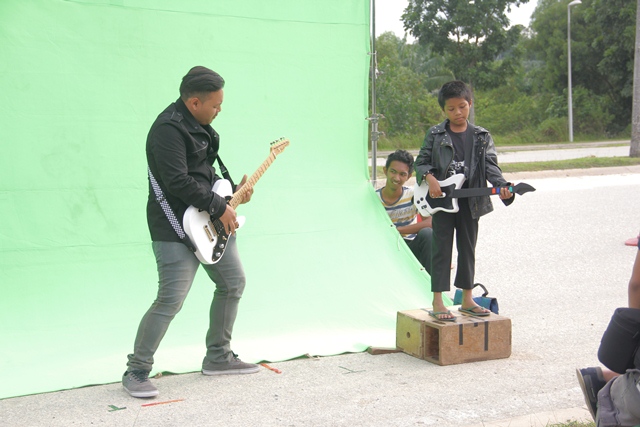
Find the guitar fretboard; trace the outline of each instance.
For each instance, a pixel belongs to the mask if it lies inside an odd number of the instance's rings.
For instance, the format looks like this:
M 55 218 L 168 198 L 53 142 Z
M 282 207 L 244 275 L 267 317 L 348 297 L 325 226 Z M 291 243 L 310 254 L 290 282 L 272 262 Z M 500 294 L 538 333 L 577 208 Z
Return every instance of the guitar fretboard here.
M 255 171 L 247 181 L 232 197 L 229 202 L 229 205 L 234 209 L 238 208 L 237 207 L 243 199 L 245 194 L 251 189 L 252 189 L 257 182 L 271 165 L 275 161 L 276 155 L 272 152 L 256 171 Z

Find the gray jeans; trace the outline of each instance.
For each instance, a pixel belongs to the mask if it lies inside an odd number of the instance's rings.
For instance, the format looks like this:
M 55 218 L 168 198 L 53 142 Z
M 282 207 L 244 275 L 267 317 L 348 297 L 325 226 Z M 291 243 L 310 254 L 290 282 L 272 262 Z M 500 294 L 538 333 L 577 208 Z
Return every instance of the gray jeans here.
M 128 355 L 128 367 L 133 370 L 151 371 L 154 360 L 154 355 L 171 322 L 182 306 L 191 287 L 200 263 L 194 254 L 184 244 L 175 242 L 153 242 L 152 246 L 156 259 L 159 281 L 157 298 L 143 317 L 140 323 L 134 345 L 134 352 Z M 230 360 L 232 354 L 230 344 L 233 327 L 237 315 L 239 302 L 245 286 L 245 275 L 238 253 L 235 236 L 231 236 L 224 255 L 218 263 L 211 265 L 202 265 L 209 276 L 216 286 L 210 308 L 209 327 L 206 337 L 207 352 L 203 363 L 222 363 Z
M 632 427 L 640 424 L 640 391 L 637 386 L 640 382 L 640 370 L 633 369 L 609 381 L 605 386 L 598 394 L 598 407 L 596 419 L 596 423 L 597 427 Z

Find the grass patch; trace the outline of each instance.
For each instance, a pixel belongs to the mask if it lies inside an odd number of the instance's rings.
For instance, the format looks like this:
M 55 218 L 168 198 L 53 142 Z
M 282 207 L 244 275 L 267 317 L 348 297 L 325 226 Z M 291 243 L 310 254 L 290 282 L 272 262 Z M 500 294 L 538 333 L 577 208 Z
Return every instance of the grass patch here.
M 595 423 L 593 422 L 571 421 L 567 423 L 552 424 L 547 427 L 595 427 Z
M 384 151 L 393 151 L 397 149 L 404 149 L 410 151 L 419 149 L 424 141 L 424 133 L 418 134 L 410 134 L 396 135 L 392 137 L 382 136 L 377 143 L 377 150 Z M 511 135 L 498 135 L 492 134 L 496 147 L 503 147 L 527 145 L 535 146 L 538 145 L 547 145 L 551 144 L 555 145 L 570 144 L 569 141 L 541 140 L 523 137 L 517 134 Z M 599 135 L 582 135 L 576 136 L 573 143 L 580 143 L 610 141 L 620 141 L 620 144 L 627 144 L 631 136 L 623 134 L 608 138 Z M 371 147 L 369 142 L 369 151 L 371 151 Z
M 576 169 L 582 169 L 608 167 L 630 166 L 640 164 L 640 158 L 634 157 L 587 157 L 574 159 L 534 162 L 500 163 L 503 173 L 529 172 L 553 170 Z M 376 168 L 377 179 L 383 179 L 384 175 L 381 165 Z M 371 165 L 368 170 L 371 172 Z
M 520 172 L 543 171 L 550 170 L 581 169 L 607 167 L 630 166 L 640 164 L 640 158 L 634 157 L 587 157 L 574 159 L 550 161 L 514 163 L 507 163 L 499 164 L 504 173 Z

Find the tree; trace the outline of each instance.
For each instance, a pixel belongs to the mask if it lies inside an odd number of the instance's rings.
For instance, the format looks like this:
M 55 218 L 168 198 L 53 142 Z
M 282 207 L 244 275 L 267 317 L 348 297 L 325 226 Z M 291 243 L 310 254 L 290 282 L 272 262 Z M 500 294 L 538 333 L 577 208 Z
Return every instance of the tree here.
M 428 64 L 433 64 L 433 58 L 429 58 L 424 51 L 417 53 L 418 46 L 410 45 L 390 32 L 385 32 L 376 39 L 376 46 L 379 75 L 376 81 L 377 103 L 379 113 L 385 116 L 385 120 L 380 122 L 380 130 L 390 137 L 401 135 L 419 134 L 424 133 L 425 129 L 434 124 L 440 119 L 440 109 L 434 96 L 429 93 L 427 83 L 430 79 L 437 78 L 439 74 L 428 75 L 428 71 L 446 74 L 447 80 L 451 80 L 451 73 Z
M 505 12 L 510 10 L 511 5 L 521 5 L 529 0 L 486 0 L 471 2 L 467 0 L 410 0 L 402 17 L 405 29 L 418 39 L 419 44 L 429 46 L 433 52 L 445 56 L 447 67 L 452 70 L 456 77 L 478 87 L 497 87 L 509 76 L 513 75 L 519 62 L 518 51 L 514 49 L 517 44 L 523 27 L 518 25 L 508 29 L 509 21 Z
M 636 23 L 635 51 L 634 70 L 633 97 L 632 120 L 632 131 L 630 151 L 630 157 L 640 157 L 640 0 L 637 1 Z
M 627 0 L 583 0 L 581 5 L 571 8 L 571 21 L 572 81 L 574 87 L 584 87 L 599 101 L 611 120 L 602 115 L 601 119 L 609 123 L 607 129 L 608 133 L 619 133 L 629 126 L 632 100 L 634 43 L 636 4 Z M 567 1 L 547 0 L 540 0 L 532 18 L 532 36 L 526 45 L 531 59 L 539 60 L 543 65 L 537 70 L 534 78 L 539 80 L 543 89 L 557 95 L 567 90 Z M 578 111 L 582 108 L 591 108 L 574 102 L 574 110 Z

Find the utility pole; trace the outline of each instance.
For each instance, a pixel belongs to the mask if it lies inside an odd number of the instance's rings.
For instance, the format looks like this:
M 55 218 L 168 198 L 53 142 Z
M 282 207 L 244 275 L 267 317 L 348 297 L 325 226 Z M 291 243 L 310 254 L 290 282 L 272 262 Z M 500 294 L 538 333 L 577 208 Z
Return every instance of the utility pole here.
M 632 115 L 632 127 L 630 149 L 630 157 L 640 157 L 640 0 L 637 0 L 636 28 L 635 50 L 634 61 L 633 94 Z
M 571 19 L 571 6 L 581 4 L 581 0 L 574 0 L 567 5 L 567 40 L 568 62 L 568 112 L 569 142 L 573 142 L 573 117 L 572 94 L 572 77 L 571 54 L 571 27 L 570 23 Z

